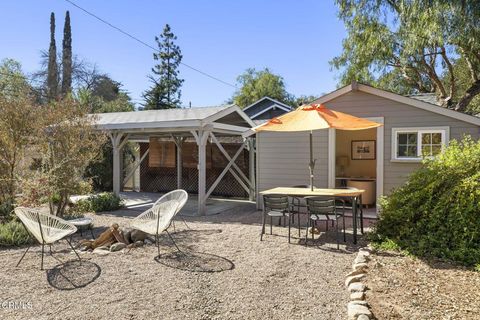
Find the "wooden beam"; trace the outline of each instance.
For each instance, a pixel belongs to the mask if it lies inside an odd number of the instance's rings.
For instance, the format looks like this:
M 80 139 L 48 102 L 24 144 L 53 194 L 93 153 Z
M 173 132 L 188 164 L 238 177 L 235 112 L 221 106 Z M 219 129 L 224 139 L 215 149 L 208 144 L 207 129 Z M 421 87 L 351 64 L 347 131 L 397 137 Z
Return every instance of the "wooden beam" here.
M 206 190 L 206 147 L 207 141 L 210 131 L 206 130 L 200 130 L 196 132 L 192 130 L 192 135 L 194 136 L 198 146 L 198 215 L 206 215 L 206 196 L 205 198 Z
M 186 139 L 185 137 L 175 136 L 171 135 L 176 146 L 176 155 L 177 181 L 177 188 L 180 189 L 182 188 L 182 172 L 183 168 L 182 157 L 182 151 L 183 143 Z
M 213 133 L 212 131 L 209 135 L 213 138 L 212 139 L 224 156 L 230 161 L 231 159 L 230 155 L 228 153 L 219 142 Z M 245 180 L 247 184 L 251 187 L 251 183 L 247 177 L 238 166 L 237 164 L 233 163 L 233 168 L 236 169 L 238 174 Z M 247 188 L 247 193 L 249 189 L 250 188 Z M 233 170 L 231 170 L 231 171 L 233 175 Z
M 122 148 L 125 144 L 128 139 L 128 135 L 123 135 L 125 134 L 118 132 L 113 133 L 109 134 L 112 144 L 113 152 L 113 193 L 118 196 L 121 190 L 121 176 L 122 170 L 121 165 L 121 154 Z M 123 136 L 126 138 L 122 141 Z
M 231 169 L 230 168 L 234 162 L 238 157 L 240 155 L 244 148 L 244 145 L 242 144 L 235 154 L 231 161 L 229 162 L 222 172 L 217 178 L 208 191 L 205 196 L 206 200 L 214 190 L 219 183 L 227 172 Z
M 255 152 L 256 154 L 254 139 L 252 138 L 248 138 L 249 154 L 249 176 L 251 184 L 250 183 L 249 199 L 250 201 L 254 201 L 256 197 L 255 173 Z
M 126 183 L 135 172 L 136 170 L 141 164 L 149 153 L 149 149 L 148 148 L 137 163 L 135 163 L 135 164 L 129 173 L 128 173 L 123 181 L 123 185 L 127 184 Z

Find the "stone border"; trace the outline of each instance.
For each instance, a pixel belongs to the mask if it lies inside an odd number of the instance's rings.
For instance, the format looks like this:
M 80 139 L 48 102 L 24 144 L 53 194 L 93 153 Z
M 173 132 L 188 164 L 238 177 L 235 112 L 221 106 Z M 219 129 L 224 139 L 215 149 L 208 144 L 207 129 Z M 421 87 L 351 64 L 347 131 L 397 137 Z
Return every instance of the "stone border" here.
M 348 273 L 345 281 L 345 285 L 350 294 L 350 300 L 347 305 L 348 320 L 365 320 L 374 319 L 373 315 L 366 300 L 365 301 L 367 286 L 360 281 L 365 278 L 367 274 L 369 257 L 373 250 L 370 245 L 366 248 L 361 248 L 353 262 L 352 271 Z

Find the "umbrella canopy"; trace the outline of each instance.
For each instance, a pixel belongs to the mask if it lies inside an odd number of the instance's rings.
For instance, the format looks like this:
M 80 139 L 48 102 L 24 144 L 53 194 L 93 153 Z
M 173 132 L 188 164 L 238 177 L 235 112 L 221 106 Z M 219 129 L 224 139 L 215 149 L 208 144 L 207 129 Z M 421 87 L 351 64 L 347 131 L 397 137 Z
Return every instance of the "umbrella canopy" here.
M 293 111 L 272 119 L 265 123 L 252 129 L 255 131 L 270 131 L 289 132 L 308 131 L 332 128 L 344 130 L 362 130 L 381 126 L 382 124 L 372 121 L 329 109 L 320 104 L 311 104 L 302 106 Z
M 383 124 L 379 123 L 340 112 L 328 109 L 323 104 L 311 104 L 302 106 L 293 111 L 272 119 L 267 122 L 252 129 L 257 132 L 265 131 L 282 132 L 289 132 L 310 131 L 310 161 L 309 165 L 310 173 L 310 184 L 311 190 L 313 190 L 314 170 L 316 159 L 313 159 L 313 144 L 312 131 L 317 130 L 333 128 L 343 130 L 362 130 L 379 127 Z

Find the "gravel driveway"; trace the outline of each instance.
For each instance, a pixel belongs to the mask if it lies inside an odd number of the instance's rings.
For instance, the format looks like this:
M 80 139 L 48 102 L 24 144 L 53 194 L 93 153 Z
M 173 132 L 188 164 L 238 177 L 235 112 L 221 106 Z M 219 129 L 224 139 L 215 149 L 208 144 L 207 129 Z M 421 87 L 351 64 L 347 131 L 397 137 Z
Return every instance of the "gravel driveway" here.
M 19 268 L 14 267 L 24 249 L 0 250 L 0 319 L 254 319 L 345 319 L 348 296 L 343 284 L 346 274 L 350 269 L 356 248 L 343 246 L 338 252 L 333 238 L 322 236 L 315 247 L 300 245 L 297 238 L 293 238 L 290 246 L 287 241 L 287 228 L 274 227 L 275 236 L 267 235 L 261 243 L 259 237 L 261 216 L 259 212 L 239 213 L 228 213 L 198 218 L 191 217 L 187 220 L 191 231 L 178 221 L 176 231 L 173 235 L 184 254 L 177 254 L 167 237 L 162 237 L 162 257 L 156 258 L 156 247 L 152 245 L 134 249 L 129 253 L 117 252 L 102 256 L 90 253 L 83 253 L 83 262 L 70 262 L 63 266 L 50 256 L 46 256 L 45 265 L 46 271 L 39 271 L 40 259 L 38 246 L 28 253 Z M 114 222 L 124 225 L 128 224 L 129 218 L 110 215 L 94 215 L 97 232 Z M 61 242 L 53 248 L 60 253 L 56 256 L 63 260 L 73 260 L 74 256 L 67 248 L 66 244 Z M 11 306 L 12 301 L 16 303 L 17 310 Z M 351 244 L 351 236 L 346 241 Z M 292 229 L 293 236 L 298 232 Z

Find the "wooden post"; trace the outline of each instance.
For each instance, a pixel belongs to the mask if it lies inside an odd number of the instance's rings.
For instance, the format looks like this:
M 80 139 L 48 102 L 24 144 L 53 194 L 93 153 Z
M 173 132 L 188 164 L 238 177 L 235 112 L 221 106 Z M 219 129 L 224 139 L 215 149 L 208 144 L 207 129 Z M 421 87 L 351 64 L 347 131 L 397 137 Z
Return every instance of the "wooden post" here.
M 248 138 L 249 154 L 249 178 L 250 182 L 249 189 L 249 200 L 251 201 L 255 201 L 256 186 L 255 185 L 255 151 L 256 153 L 254 139 L 252 138 Z
M 177 173 L 177 188 L 180 189 L 182 188 L 182 171 L 183 167 L 182 158 L 182 151 L 183 143 L 186 139 L 183 137 L 174 136 L 172 135 L 173 138 L 176 146 L 176 155 L 177 159 L 176 163 Z
M 204 130 L 200 130 L 198 131 L 192 131 L 193 136 L 194 136 L 197 143 L 198 149 L 198 215 L 206 215 L 206 149 L 207 141 L 210 131 Z
M 124 135 L 123 133 L 109 133 L 111 139 L 113 150 L 113 193 L 118 196 L 120 194 L 122 182 L 122 162 L 121 164 L 122 156 L 122 149 L 128 140 L 128 135 Z

